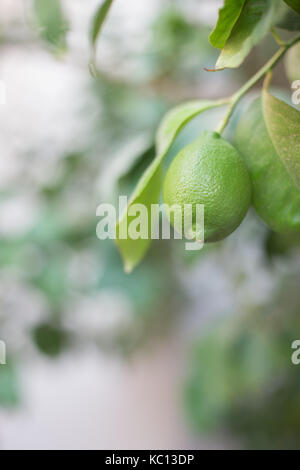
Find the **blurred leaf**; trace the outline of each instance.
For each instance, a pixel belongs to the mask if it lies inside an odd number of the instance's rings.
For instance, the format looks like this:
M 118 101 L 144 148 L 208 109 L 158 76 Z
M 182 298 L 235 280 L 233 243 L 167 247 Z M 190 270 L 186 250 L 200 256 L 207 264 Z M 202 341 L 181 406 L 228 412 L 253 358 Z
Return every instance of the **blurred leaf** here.
M 211 57 L 211 47 L 207 39 L 209 28 L 205 25 L 194 21 L 185 15 L 183 9 L 176 7 L 175 2 L 170 2 L 170 5 L 163 8 L 159 13 L 152 26 L 152 32 L 145 58 L 145 65 L 149 79 L 157 80 L 158 84 L 168 80 L 172 83 L 177 82 L 177 80 L 184 79 L 185 86 L 188 86 L 189 81 L 194 81 L 198 73 L 202 73 L 202 69 L 201 64 L 205 63 Z M 178 84 L 180 90 L 182 89 L 181 80 Z
M 285 29 L 289 31 L 299 31 L 300 29 L 300 18 L 299 14 L 298 14 L 290 8 L 288 7 L 284 4 L 282 4 L 281 8 L 278 15 L 279 18 L 275 25 L 276 26 L 282 29 Z
M 280 378 L 270 384 L 268 389 L 259 398 L 255 397 L 245 400 L 228 410 L 226 419 L 226 423 L 230 423 L 230 430 L 239 440 L 242 446 L 248 449 L 263 450 L 299 450 L 299 441 L 300 415 L 299 411 L 300 403 L 300 384 L 296 374 Z
M 299 14 L 300 14 L 300 5 L 299 0 L 284 0 L 287 5 L 289 6 Z
M 161 299 L 166 293 L 170 284 L 174 285 L 174 281 L 171 274 L 167 274 L 170 264 L 168 257 L 162 258 L 158 246 L 151 250 L 151 262 L 142 263 L 130 276 L 126 276 L 123 271 L 120 257 L 114 247 L 109 240 L 105 240 L 105 252 L 103 255 L 103 272 L 99 280 L 98 288 L 112 290 L 119 292 L 123 292 L 131 301 L 135 311 L 141 316 L 147 314 L 155 315 L 153 308 Z M 165 247 L 163 248 L 164 254 L 168 253 Z
M 278 234 L 272 231 L 269 231 L 266 237 L 264 246 L 266 254 L 269 259 L 272 259 L 279 256 L 287 256 L 292 250 L 296 248 L 300 248 L 300 242 L 299 235 L 291 234 Z
M 264 115 L 269 134 L 276 150 L 295 184 L 300 188 L 300 113 L 298 110 L 275 97 L 270 94 L 265 90 L 263 94 L 263 103 Z
M 116 242 L 122 255 L 126 272 L 131 272 L 135 266 L 139 263 L 146 253 L 151 243 L 150 235 L 151 223 L 151 204 L 158 204 L 161 186 L 162 168 L 162 163 L 167 153 L 179 132 L 193 117 L 207 110 L 225 104 L 217 101 L 202 101 L 198 100 L 185 103 L 173 109 L 166 115 L 161 124 L 158 131 L 156 144 L 157 150 L 157 155 L 151 164 L 141 178 L 132 196 L 126 211 L 122 216 L 117 225 L 117 238 Z M 136 240 L 130 239 L 128 230 L 131 222 L 137 216 L 129 216 L 130 208 L 135 204 L 141 204 L 147 207 L 148 213 L 148 238 L 144 239 L 140 238 Z M 121 235 L 122 233 L 124 238 L 122 240 Z
M 219 16 L 217 24 L 214 30 L 211 34 L 209 39 L 212 45 L 217 48 L 222 49 L 225 45 L 230 36 L 234 26 L 236 23 L 241 13 L 244 6 L 246 0 L 224 0 L 224 6 L 219 11 Z
M 186 390 L 186 402 L 190 417 L 195 426 L 202 431 L 209 432 L 219 429 L 224 421 L 229 408 L 238 403 L 240 399 L 251 395 L 258 396 L 265 383 L 272 379 L 274 373 L 282 369 L 281 358 L 273 348 L 269 338 L 261 331 L 250 322 L 242 323 L 236 318 L 226 323 L 222 322 L 199 340 L 193 352 Z
M 192 353 L 186 389 L 186 406 L 191 421 L 197 430 L 205 433 L 218 431 L 237 438 L 239 447 L 266 449 L 299 448 L 300 430 L 300 381 L 299 370 L 291 361 L 291 345 L 300 326 L 300 300 L 299 289 L 300 273 L 299 269 L 287 271 L 275 286 L 269 301 L 260 307 L 251 305 L 246 315 L 241 312 L 219 323 L 198 340 Z
M 66 34 L 68 30 L 68 23 L 66 19 L 62 10 L 60 0 L 34 0 L 34 11 L 35 17 L 40 28 L 40 33 L 42 38 L 46 40 L 49 44 L 59 50 L 65 50 L 66 46 Z
M 6 365 L 0 365 L 0 406 L 14 406 L 18 403 L 19 399 L 18 387 L 17 382 L 15 371 L 9 360 L 8 360 Z
M 34 275 L 31 281 L 33 285 L 42 291 L 53 308 L 58 308 L 66 297 L 68 293 L 67 263 L 68 253 L 61 246 L 53 244 L 50 249 L 49 253 L 45 253 L 46 259 L 37 275 Z M 28 270 L 30 270 L 29 266 Z
M 90 40 L 93 47 L 94 48 L 96 47 L 96 43 L 101 31 L 101 30 L 106 18 L 112 4 L 113 0 L 104 0 L 100 5 L 94 15 L 91 26 L 90 31 Z
M 279 4 L 276 0 L 246 0 L 246 2 L 242 12 L 231 33 L 218 59 L 216 66 L 217 69 L 228 68 L 235 68 L 240 66 L 251 50 L 253 46 L 260 42 L 270 29 L 273 23 Z
M 33 330 L 32 334 L 34 342 L 37 348 L 44 354 L 51 357 L 55 357 L 59 355 L 63 352 L 66 347 L 68 343 L 68 337 L 66 333 L 60 328 L 46 323 L 40 325 Z

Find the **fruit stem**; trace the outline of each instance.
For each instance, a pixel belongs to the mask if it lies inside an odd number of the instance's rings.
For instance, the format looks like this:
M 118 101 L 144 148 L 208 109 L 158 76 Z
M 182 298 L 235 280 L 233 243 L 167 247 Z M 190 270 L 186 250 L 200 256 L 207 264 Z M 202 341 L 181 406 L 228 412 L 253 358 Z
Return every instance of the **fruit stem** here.
M 268 72 L 265 77 L 263 84 L 263 89 L 267 91 L 268 91 L 272 78 L 273 73 L 272 70 Z
M 274 38 L 278 45 L 282 47 L 283 46 L 285 46 L 285 43 L 280 37 L 277 33 L 274 27 L 271 30 L 271 32 Z
M 231 96 L 230 101 L 230 105 L 228 110 L 225 116 L 216 130 L 221 135 L 228 124 L 231 117 L 237 105 L 243 96 L 262 78 L 276 66 L 276 65 L 288 50 L 294 45 L 300 41 L 300 36 L 297 37 L 288 42 L 281 46 L 278 50 L 268 62 L 248 81 L 235 93 Z

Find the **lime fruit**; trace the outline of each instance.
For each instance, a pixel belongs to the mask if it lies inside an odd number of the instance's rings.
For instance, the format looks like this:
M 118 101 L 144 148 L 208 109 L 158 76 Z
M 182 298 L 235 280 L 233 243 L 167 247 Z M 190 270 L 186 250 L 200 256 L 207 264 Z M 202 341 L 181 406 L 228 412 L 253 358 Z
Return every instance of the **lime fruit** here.
M 256 211 L 259 215 L 272 230 L 279 233 L 291 233 L 300 232 L 300 192 L 297 188 L 277 153 L 269 136 L 263 116 L 261 99 L 257 99 L 250 106 L 242 117 L 236 132 L 235 145 L 244 158 L 249 170 L 251 176 L 253 189 L 253 204 Z
M 183 149 L 174 159 L 168 171 L 164 182 L 163 193 L 164 203 L 170 207 L 176 205 L 179 209 L 184 214 L 184 204 L 192 204 L 192 219 L 195 223 L 196 215 L 196 204 L 204 204 L 204 237 L 206 242 L 213 242 L 221 240 L 228 236 L 240 225 L 246 214 L 251 202 L 251 181 L 246 165 L 236 149 L 215 132 L 206 131 L 195 141 Z M 177 231 L 181 233 L 184 226 L 184 216 L 179 225 L 175 210 L 170 212 L 169 217 L 172 224 Z M 195 239 L 199 239 L 196 227 L 194 227 Z

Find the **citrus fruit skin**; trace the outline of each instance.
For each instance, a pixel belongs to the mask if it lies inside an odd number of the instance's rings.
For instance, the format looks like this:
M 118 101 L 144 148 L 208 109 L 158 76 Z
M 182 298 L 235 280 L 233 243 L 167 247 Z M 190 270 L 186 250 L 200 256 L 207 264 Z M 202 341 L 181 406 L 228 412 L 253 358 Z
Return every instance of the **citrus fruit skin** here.
M 169 206 L 178 205 L 183 210 L 185 204 L 192 204 L 194 219 L 196 211 L 196 204 L 203 204 L 205 221 L 204 228 L 205 242 L 213 242 L 221 240 L 228 236 L 240 225 L 246 214 L 251 202 L 251 183 L 247 167 L 235 148 L 218 134 L 207 130 L 195 141 L 183 149 L 174 159 L 168 171 L 164 182 L 163 191 L 164 203 Z M 176 230 L 181 232 L 181 227 L 176 227 L 176 219 L 171 213 L 170 220 Z
M 243 116 L 237 128 L 235 140 L 235 145 L 244 159 L 251 175 L 253 190 L 253 206 L 258 214 L 273 231 L 284 234 L 300 232 L 300 192 L 293 182 L 280 158 L 277 153 L 269 136 L 263 116 L 262 105 L 261 99 L 257 99 L 250 106 Z

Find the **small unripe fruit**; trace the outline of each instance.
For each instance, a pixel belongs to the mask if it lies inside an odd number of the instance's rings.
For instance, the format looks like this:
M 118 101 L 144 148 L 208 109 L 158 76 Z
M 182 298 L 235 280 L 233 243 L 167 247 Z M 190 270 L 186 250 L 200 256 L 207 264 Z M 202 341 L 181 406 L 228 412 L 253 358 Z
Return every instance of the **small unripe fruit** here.
M 244 218 L 249 208 L 251 200 L 251 183 L 247 168 L 243 160 L 235 148 L 218 134 L 214 132 L 206 131 L 195 141 L 186 147 L 176 156 L 169 169 L 166 176 L 163 189 L 164 203 L 170 206 L 177 205 L 184 211 L 184 204 L 192 204 L 193 214 L 195 217 L 196 204 L 204 204 L 204 227 L 205 241 L 212 242 L 222 240 L 233 232 L 240 224 Z M 176 230 L 181 231 L 184 221 L 180 224 L 176 223 L 176 217 L 171 213 L 170 220 Z

